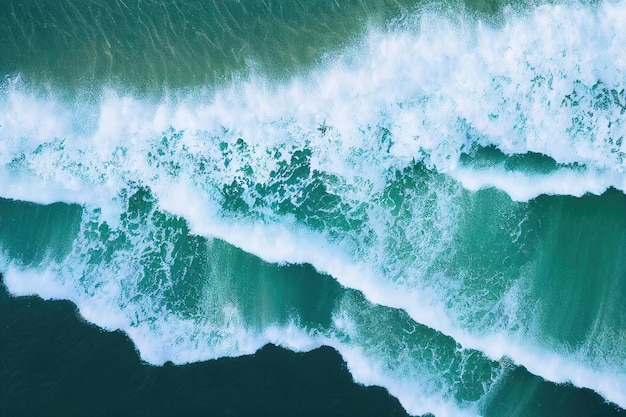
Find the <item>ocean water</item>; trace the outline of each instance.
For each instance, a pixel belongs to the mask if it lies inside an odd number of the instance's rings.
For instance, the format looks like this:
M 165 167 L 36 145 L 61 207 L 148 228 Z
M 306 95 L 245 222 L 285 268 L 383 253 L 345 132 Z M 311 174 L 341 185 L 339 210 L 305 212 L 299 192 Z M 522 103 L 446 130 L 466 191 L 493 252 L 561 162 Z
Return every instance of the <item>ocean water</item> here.
M 140 362 L 166 367 L 234 357 L 233 368 L 269 343 L 294 352 L 309 352 L 326 345 L 339 353 L 355 383 L 383 387 L 411 415 L 460 416 L 625 415 L 626 400 L 626 1 L 524 3 L 383 1 L 171 1 L 0 1 L 0 10 L 0 273 L 10 295 L 72 301 L 85 321 L 108 331 L 122 331 L 132 342 Z

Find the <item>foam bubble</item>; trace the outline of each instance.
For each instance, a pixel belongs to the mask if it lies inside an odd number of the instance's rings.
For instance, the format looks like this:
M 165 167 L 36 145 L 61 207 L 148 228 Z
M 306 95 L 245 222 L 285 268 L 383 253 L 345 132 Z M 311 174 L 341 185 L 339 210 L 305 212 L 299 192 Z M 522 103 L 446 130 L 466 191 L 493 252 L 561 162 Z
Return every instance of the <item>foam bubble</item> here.
M 3 137 L 12 147 L 1 154 L 6 162 L 11 155 L 32 152 L 40 143 L 63 137 L 66 145 L 83 150 L 85 160 L 95 158 L 101 168 L 120 147 L 134 154 L 141 152 L 147 138 L 156 136 L 171 126 L 193 136 L 197 131 L 219 136 L 227 129 L 231 135 L 265 147 L 290 141 L 315 143 L 321 168 L 350 177 L 357 175 L 344 158 L 354 149 L 371 150 L 380 168 L 370 176 L 376 179 L 384 168 L 428 155 L 428 160 L 441 172 L 455 171 L 460 152 L 471 143 L 493 144 L 507 154 L 542 153 L 561 163 L 576 163 L 587 166 L 599 176 L 623 176 L 626 145 L 621 114 L 626 102 L 622 92 L 624 68 L 620 45 L 626 43 L 621 25 L 613 16 L 623 13 L 623 2 L 592 9 L 578 6 L 542 6 L 524 16 L 509 15 L 503 28 L 494 28 L 475 22 L 458 23 L 427 13 L 418 18 L 419 32 L 407 25 L 386 33 L 372 32 L 358 44 L 358 57 L 347 51 L 348 63 L 340 56 L 306 78 L 293 79 L 283 85 L 269 86 L 260 78 L 222 89 L 211 97 L 208 93 L 164 98 L 162 103 L 138 100 L 107 89 L 96 110 L 93 105 L 76 105 L 20 91 L 20 81 L 4 83 L 1 121 Z M 391 132 L 391 146 L 374 146 L 375 136 L 358 133 L 378 126 Z M 578 187 L 570 186 L 574 195 L 601 191 L 602 187 L 582 182 Z M 77 118 L 89 122 L 94 109 L 99 116 L 95 126 L 77 133 Z M 527 199 L 542 193 L 560 193 L 543 182 L 543 186 L 523 193 Z M 65 177 L 50 180 L 75 189 L 77 179 Z M 504 179 L 494 184 L 509 192 L 515 187 Z M 330 135 L 314 135 L 321 124 L 328 126 Z M 623 189 L 623 182 L 607 181 Z M 145 167 L 135 165 L 133 170 L 145 171 Z
M 341 353 L 357 383 L 382 386 L 398 397 L 411 414 L 434 412 L 438 415 L 464 416 L 477 414 L 475 407 L 467 404 L 460 406 L 447 396 L 454 386 L 435 385 L 442 382 L 437 374 L 413 371 L 410 375 L 391 366 L 397 359 L 390 359 L 376 351 L 366 353 L 357 341 L 358 331 L 351 332 L 353 341 L 340 336 L 337 332 L 345 332 L 345 326 L 328 330 L 306 328 L 292 319 L 284 324 L 272 323 L 258 330 L 249 324 L 237 304 L 222 304 L 220 314 L 201 315 L 194 317 L 182 317 L 163 304 L 162 294 L 151 292 L 152 297 L 143 298 L 131 292 L 142 284 L 141 272 L 134 267 L 138 253 L 148 254 L 152 249 L 149 242 L 142 238 L 135 241 L 127 250 L 118 250 L 111 262 L 94 265 L 90 264 L 89 255 L 103 248 L 98 241 L 79 238 L 74 244 L 74 260 L 48 266 L 44 269 L 18 267 L 7 258 L 0 258 L 0 264 L 5 272 L 4 281 L 14 295 L 38 295 L 44 298 L 70 300 L 75 303 L 81 316 L 90 322 L 109 330 L 121 329 L 131 338 L 143 360 L 158 365 L 170 361 L 180 364 L 228 356 L 233 357 L 252 353 L 269 342 L 296 351 L 308 351 L 323 345 L 331 346 Z M 89 222 L 96 219 L 88 215 L 81 229 L 86 232 Z M 208 290 L 214 294 L 220 289 L 212 285 Z M 228 282 L 232 277 L 220 277 Z M 153 234 L 144 230 L 145 236 Z M 365 329 L 376 332 L 377 328 Z M 410 362 L 402 362 L 405 366 Z
M 486 188 L 494 187 L 504 191 L 515 201 L 528 201 L 540 194 L 551 195 L 569 195 L 580 197 L 587 193 L 600 195 L 611 187 L 622 190 L 626 188 L 626 177 L 620 173 L 603 173 L 596 171 L 578 171 L 563 169 L 554 173 L 538 176 L 530 175 L 520 172 L 505 172 L 501 169 L 492 169 L 474 170 L 462 168 L 458 168 L 448 173 L 469 190 L 475 191 Z
M 415 380 L 401 378 L 397 375 L 390 375 L 381 369 L 384 365 L 363 354 L 360 348 L 338 344 L 331 344 L 342 356 L 346 362 L 350 372 L 357 382 L 367 385 L 376 385 L 385 387 L 391 395 L 399 399 L 404 408 L 412 415 L 422 415 L 430 413 L 437 416 L 444 416 L 467 417 L 480 415 L 475 405 L 462 407 L 452 401 L 436 396 L 420 395 Z

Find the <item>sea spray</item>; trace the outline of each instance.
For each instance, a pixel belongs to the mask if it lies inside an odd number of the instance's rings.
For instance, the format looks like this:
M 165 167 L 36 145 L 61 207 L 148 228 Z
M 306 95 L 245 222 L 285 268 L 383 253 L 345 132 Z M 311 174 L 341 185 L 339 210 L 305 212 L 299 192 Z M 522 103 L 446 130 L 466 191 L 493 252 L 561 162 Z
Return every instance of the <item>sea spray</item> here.
M 620 406 L 626 405 L 623 306 L 625 202 L 624 145 L 624 22 L 615 17 L 626 13 L 622 2 L 593 8 L 574 5 L 541 6 L 518 15 L 511 12 L 497 29 L 475 20 L 463 22 L 427 12 L 382 31 L 372 30 L 352 47 L 331 55 L 312 72 L 277 83 L 257 75 L 228 86 L 168 92 L 164 97 L 141 97 L 106 84 L 72 98 L 52 88 L 44 96 L 19 76 L 5 79 L 0 100 L 0 196 L 46 204 L 61 200 L 82 205 L 81 224 L 68 254 L 27 259 L 9 249 L 9 236 L 2 242 L 5 280 L 12 291 L 73 300 L 87 319 L 107 328 L 122 328 L 133 338 L 144 360 L 185 362 L 252 352 L 269 340 L 298 350 L 328 343 L 344 353 L 358 380 L 386 385 L 414 413 L 428 412 L 419 403 L 478 412 L 508 358 L 549 380 L 592 388 Z M 371 307 L 349 309 L 326 305 L 326 316 L 304 324 L 302 303 L 286 309 L 262 302 L 266 309 L 239 306 L 247 291 L 271 299 L 260 287 L 237 287 L 237 273 L 226 279 L 231 263 L 210 256 L 214 236 L 274 263 L 308 263 L 365 296 Z M 468 378 L 481 388 L 460 389 L 445 376 L 450 370 L 423 360 L 423 339 L 402 339 L 416 325 L 436 338 L 434 358 L 451 357 L 452 362 L 478 358 L 477 373 Z M 392 307 L 413 324 L 374 336 L 355 323 L 360 311 L 368 321 L 388 315 Z M 581 294 L 567 311 L 553 308 L 566 280 Z M 350 354 L 381 364 L 380 371 L 363 374 Z M 410 382 L 422 381 L 418 400 L 408 397 Z M 602 248 L 603 269 L 595 268 L 593 248 Z M 552 266 L 555 258 L 577 263 L 576 268 Z M 453 355 L 437 350 L 452 342 L 460 345 Z M 250 282 L 259 272 L 254 269 L 238 272 Z M 565 324 L 552 327 L 549 322 L 563 312 Z M 568 230 L 582 230 L 572 236 L 579 245 L 568 246 Z M 412 376 L 393 389 L 398 374 Z M 590 285 L 590 272 L 603 286 Z M 160 336 L 171 341 L 160 351 Z

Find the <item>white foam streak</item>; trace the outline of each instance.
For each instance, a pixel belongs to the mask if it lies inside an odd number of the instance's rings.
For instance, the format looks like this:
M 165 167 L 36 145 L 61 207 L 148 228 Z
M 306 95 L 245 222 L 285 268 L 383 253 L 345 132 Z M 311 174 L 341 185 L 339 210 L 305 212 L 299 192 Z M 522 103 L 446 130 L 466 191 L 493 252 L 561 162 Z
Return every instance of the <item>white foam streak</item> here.
M 345 176 L 354 175 L 335 154 L 338 149 L 340 159 L 349 149 L 369 148 L 371 139 L 357 133 L 361 130 L 378 125 L 388 128 L 394 137 L 390 151 L 398 165 L 428 153 L 430 162 L 442 172 L 455 171 L 460 152 L 473 143 L 492 144 L 508 154 L 532 152 L 543 153 L 562 163 L 578 163 L 586 166 L 598 176 L 625 176 L 626 141 L 616 143 L 626 132 L 618 103 L 604 110 L 582 97 L 593 94 L 580 90 L 580 104 L 593 111 L 593 115 L 562 105 L 565 97 L 572 94 L 578 82 L 590 89 L 598 80 L 609 89 L 622 89 L 625 69 L 621 45 L 626 44 L 624 24 L 613 16 L 626 14 L 626 6 L 622 3 L 600 6 L 597 11 L 575 6 L 542 6 L 523 18 L 511 16 L 504 28 L 496 29 L 480 24 L 451 22 L 438 16 L 426 14 L 420 18 L 420 33 L 404 29 L 384 34 L 372 33 L 358 45 L 359 57 L 350 51 L 345 54 L 350 62 L 331 62 L 308 79 L 295 79 L 285 85 L 270 87 L 258 79 L 218 92 L 211 103 L 205 104 L 191 98 L 166 100 L 161 103 L 146 103 L 108 91 L 99 106 L 97 127 L 91 136 L 74 136 L 76 118 L 86 118 L 76 111 L 93 112 L 91 106 L 68 108 L 50 98 L 43 100 L 19 92 L 19 81 L 6 87 L 0 120 L 3 143 L 1 160 L 6 162 L 11 155 L 32 151 L 41 141 L 56 138 L 75 139 L 71 145 L 87 150 L 92 149 L 105 161 L 120 146 L 134 145 L 139 148 L 146 137 L 153 137 L 171 126 L 178 130 L 217 132 L 224 128 L 252 143 L 268 145 L 295 138 L 299 141 L 315 139 L 324 155 L 325 141 L 311 135 L 322 122 L 330 126 L 340 145 L 331 146 L 325 155 L 326 169 L 335 169 Z M 550 181 L 543 181 L 541 187 L 528 189 L 524 194 L 528 199 L 543 193 L 562 193 L 561 189 L 549 189 Z M 571 193 L 601 192 L 602 188 L 581 180 L 579 187 L 570 186 Z M 515 185 L 505 181 L 506 177 L 490 184 L 511 193 Z M 609 185 L 624 187 L 623 181 L 605 181 Z
M 325 344 L 335 348 L 342 356 L 355 380 L 366 385 L 375 385 L 385 387 L 391 395 L 399 399 L 406 411 L 412 415 L 423 415 L 429 413 L 439 417 L 453 416 L 458 417 L 474 417 L 479 415 L 478 411 L 471 407 L 461 408 L 456 404 L 438 397 L 419 394 L 420 386 L 413 381 L 406 381 L 396 375 L 390 375 L 381 369 L 381 364 L 364 355 L 359 348 L 347 346 L 328 340 Z
M 385 185 L 385 174 L 391 169 L 402 169 L 417 159 L 460 182 L 469 190 L 495 186 L 517 200 L 527 200 L 541 194 L 599 194 L 611 186 L 626 192 L 626 129 L 619 101 L 603 106 L 591 101 L 597 81 L 617 95 L 626 81 L 626 2 L 603 3 L 595 9 L 579 6 L 541 6 L 524 16 L 508 16 L 504 27 L 496 29 L 474 22 L 461 24 L 430 13 L 418 18 L 420 31 L 406 26 L 387 33 L 371 33 L 360 43 L 306 77 L 272 87 L 260 78 L 224 89 L 207 101 L 193 96 L 149 103 L 108 90 L 97 104 L 68 103 L 52 98 L 42 99 L 23 91 L 19 82 L 6 84 L 0 92 L 0 196 L 37 202 L 70 201 L 102 208 L 105 218 L 113 223 L 121 210 L 117 196 L 129 181 L 150 187 L 163 209 L 187 219 L 194 233 L 220 238 L 267 261 L 279 263 L 308 263 L 336 278 L 342 285 L 361 291 L 373 303 L 406 310 L 413 319 L 454 338 L 465 347 L 480 350 L 496 360 L 506 356 L 546 379 L 591 388 L 622 407 L 626 407 L 626 377 L 623 370 L 595 369 L 575 354 L 547 352 L 523 337 L 527 335 L 474 334 L 458 325 L 427 290 L 409 289 L 384 280 L 366 260 L 356 260 L 321 235 L 306 230 L 290 218 L 281 218 L 281 224 L 233 224 L 219 215 L 218 190 L 193 178 L 194 167 L 182 159 L 182 175 L 173 178 L 146 160 L 154 142 L 169 128 L 183 132 L 182 143 L 190 154 L 214 157 L 215 140 L 233 143 L 239 136 L 257 149 L 255 173 L 262 180 L 273 168 L 265 152 L 274 146 L 313 147 L 315 168 L 340 175 L 348 184 L 366 183 L 364 195 Z M 130 326 L 121 317 L 102 317 L 111 306 L 94 304 L 67 290 L 72 284 L 53 286 L 46 272 L 24 273 L 8 267 L 5 279 L 13 294 L 37 293 L 45 298 L 70 298 L 86 318 L 105 328 L 122 328 L 133 338 L 144 359 L 157 364 L 169 360 L 183 362 L 207 358 L 198 340 L 187 337 L 190 323 L 164 321 L 187 345 L 159 348 L 159 335 L 146 325 Z M 506 154 L 543 153 L 561 164 L 575 163 L 586 168 L 576 171 L 562 166 L 549 175 L 464 167 L 459 156 L 475 145 L 493 145 Z M 241 333 L 235 324 L 223 331 L 233 335 L 229 342 L 213 347 L 209 357 L 250 353 L 268 341 L 303 350 L 319 343 L 291 329 L 271 329 L 264 335 Z M 380 384 L 379 373 L 368 374 L 360 366 L 359 352 L 325 339 L 341 351 L 359 380 Z M 238 172 L 233 168 L 211 174 L 217 184 L 230 182 Z M 423 411 L 402 387 L 395 392 L 409 409 Z M 381 145 L 377 128 L 387 128 L 391 134 L 390 144 Z M 387 378 L 381 383 L 393 390 L 394 382 Z M 429 402 L 429 407 L 444 409 L 448 406 Z M 319 130 L 324 123 L 329 129 L 322 135 Z M 565 105 L 567 96 L 578 104 Z M 578 88 L 580 97 L 571 97 Z
M 453 338 L 465 348 L 479 350 L 495 361 L 499 361 L 506 357 L 510 358 L 517 364 L 523 365 L 531 372 L 547 380 L 559 383 L 570 382 L 576 386 L 590 388 L 622 407 L 626 407 L 626 374 L 623 369 L 603 369 L 588 363 L 584 353 L 553 352 L 540 347 L 524 334 L 509 334 L 497 333 L 477 335 L 456 325 L 450 318 L 444 307 L 432 301 L 438 298 L 426 289 L 418 290 L 392 284 L 376 276 L 367 264 L 354 263 L 340 248 L 334 247 L 319 236 L 292 224 L 247 226 L 243 225 L 220 224 L 204 220 L 210 218 L 200 213 L 200 217 L 190 216 L 189 212 L 184 211 L 176 213 L 191 220 L 194 232 L 216 236 L 269 262 L 282 263 L 310 263 L 319 271 L 333 276 L 345 287 L 355 289 L 363 293 L 367 299 L 376 304 L 404 310 L 416 321 Z M 379 381 L 375 384 L 388 385 Z M 362 375 L 366 382 L 368 375 Z
M 622 190 L 626 189 L 626 177 L 620 173 L 603 173 L 591 171 L 579 172 L 564 169 L 553 173 L 539 176 L 528 175 L 520 172 L 516 172 L 493 168 L 489 169 L 473 170 L 466 168 L 458 168 L 447 173 L 461 183 L 467 190 L 476 191 L 481 189 L 495 187 L 505 192 L 515 201 L 527 201 L 541 194 L 550 195 L 570 195 L 579 197 L 587 193 L 600 195 L 611 187 Z
M 311 333 L 292 322 L 283 326 L 271 325 L 259 332 L 247 329 L 235 309 L 230 311 L 232 321 L 224 328 L 210 321 L 200 322 L 165 314 L 155 322 L 134 324 L 129 321 L 128 312 L 119 310 L 119 306 L 112 305 L 118 298 L 113 294 L 91 297 L 75 289 L 70 281 L 58 276 L 52 268 L 42 271 L 18 269 L 4 259 L 0 259 L 4 272 L 4 281 L 13 295 L 37 295 L 45 299 L 63 299 L 71 301 L 76 305 L 81 316 L 90 322 L 110 331 L 122 330 L 131 338 L 143 360 L 150 363 L 160 365 L 168 361 L 181 364 L 223 357 L 235 357 L 254 353 L 266 344 L 271 343 L 298 352 L 306 352 L 322 346 L 331 346 L 341 354 L 356 382 L 366 385 L 382 386 L 399 399 L 407 411 L 414 416 L 432 412 L 439 416 L 469 417 L 478 415 L 475 409 L 459 408 L 457 404 L 443 399 L 436 393 L 423 393 L 420 382 L 413 379 L 403 379 L 383 369 L 382 359 L 365 356 L 359 347 L 346 344 L 331 336 Z M 220 333 L 219 338 L 211 337 L 217 329 Z
M 576 386 L 590 388 L 598 393 L 608 400 L 623 408 L 626 404 L 626 375 L 622 369 L 606 370 L 584 364 L 585 358 L 584 353 L 564 354 L 536 348 L 526 341 L 520 340 L 514 340 L 508 335 L 501 334 L 480 338 L 467 335 L 468 346 L 480 346 L 482 351 L 490 357 L 495 358 L 507 356 L 516 363 L 524 365 L 528 371 L 547 380 L 558 383 L 571 383 Z

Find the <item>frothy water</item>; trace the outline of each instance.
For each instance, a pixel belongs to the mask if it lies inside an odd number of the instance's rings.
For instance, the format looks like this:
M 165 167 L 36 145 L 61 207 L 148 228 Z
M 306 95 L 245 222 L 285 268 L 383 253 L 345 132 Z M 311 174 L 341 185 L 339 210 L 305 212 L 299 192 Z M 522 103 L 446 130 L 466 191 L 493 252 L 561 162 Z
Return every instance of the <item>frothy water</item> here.
M 297 351 L 328 344 L 340 351 L 356 381 L 385 386 L 411 414 L 481 415 L 514 363 L 550 381 L 590 388 L 616 404 L 626 408 L 626 308 L 626 201 L 625 86 L 626 3 L 616 2 L 591 7 L 575 5 L 539 6 L 524 12 L 507 12 L 497 28 L 473 18 L 424 11 L 396 22 L 384 31 L 373 29 L 347 49 L 327 55 L 314 69 L 280 82 L 269 81 L 260 74 L 229 84 L 140 96 L 106 84 L 70 97 L 55 86 L 43 91 L 19 75 L 5 79 L 0 95 L 0 194 L 3 208 L 0 267 L 11 293 L 73 300 L 88 321 L 129 334 L 144 361 L 181 363 L 252 353 L 269 341 Z M 58 231 L 32 230 L 28 236 L 42 234 L 35 250 L 15 236 L 11 223 L 45 222 L 48 215 L 54 217 Z

